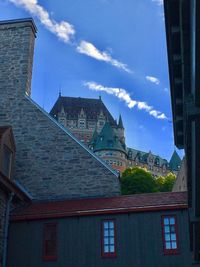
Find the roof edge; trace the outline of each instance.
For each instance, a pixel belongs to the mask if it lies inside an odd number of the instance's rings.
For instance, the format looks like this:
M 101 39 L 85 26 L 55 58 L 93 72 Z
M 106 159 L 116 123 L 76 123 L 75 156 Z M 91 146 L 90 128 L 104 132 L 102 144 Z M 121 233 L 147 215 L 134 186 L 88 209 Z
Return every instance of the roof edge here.
M 117 177 L 119 177 L 118 173 L 111 168 L 102 160 L 98 157 L 88 148 L 82 143 L 70 132 L 63 126 L 59 123 L 51 116 L 50 116 L 48 112 L 47 112 L 42 108 L 33 100 L 27 95 L 25 95 L 25 98 L 29 101 L 38 109 L 48 118 L 55 124 L 70 137 L 86 151 L 101 164 L 113 174 Z
M 187 209 L 189 205 L 185 204 L 173 204 L 169 205 L 151 206 L 142 207 L 122 208 L 116 208 L 100 209 L 92 210 L 67 212 L 53 213 L 54 214 L 48 213 L 44 214 L 16 215 L 11 215 L 11 221 L 35 220 L 59 218 L 71 217 L 78 216 L 86 216 L 108 214 L 121 214 L 125 213 L 144 212 L 152 212 L 164 210 L 180 210 Z

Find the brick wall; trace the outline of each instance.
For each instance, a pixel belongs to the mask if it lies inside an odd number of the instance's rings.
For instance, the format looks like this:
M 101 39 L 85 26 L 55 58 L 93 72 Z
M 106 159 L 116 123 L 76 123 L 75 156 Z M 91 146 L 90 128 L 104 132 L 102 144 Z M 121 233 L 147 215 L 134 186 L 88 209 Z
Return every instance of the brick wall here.
M 119 194 L 120 188 L 118 177 L 114 174 L 89 152 L 74 140 L 65 130 L 60 127 L 29 99 L 25 97 L 25 93 L 29 95 L 30 91 L 33 51 L 35 35 L 35 29 L 32 20 L 23 20 L 7 23 L 0 23 L 0 96 L 0 125 L 8 124 L 12 125 L 15 138 L 17 151 L 14 177 L 19 180 L 32 195 L 35 199 L 62 198 L 109 196 Z

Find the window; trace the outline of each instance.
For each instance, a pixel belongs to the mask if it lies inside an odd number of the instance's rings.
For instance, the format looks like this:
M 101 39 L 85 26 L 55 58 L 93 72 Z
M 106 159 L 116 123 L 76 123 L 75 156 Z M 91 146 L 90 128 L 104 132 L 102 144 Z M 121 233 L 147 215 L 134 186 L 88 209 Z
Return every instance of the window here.
M 11 174 L 12 158 L 12 151 L 5 145 L 4 144 L 3 153 L 3 171 L 4 175 L 6 175 L 9 179 Z
M 46 223 L 45 225 L 44 223 L 43 236 L 43 260 L 48 261 L 53 261 L 57 260 L 57 224 L 55 223 Z
M 102 257 L 115 257 L 116 255 L 116 229 L 115 220 L 105 220 L 103 221 L 102 222 Z
M 178 252 L 178 240 L 177 227 L 176 216 L 174 215 L 170 215 L 168 216 L 162 216 L 162 226 L 163 240 L 164 254 L 177 254 Z

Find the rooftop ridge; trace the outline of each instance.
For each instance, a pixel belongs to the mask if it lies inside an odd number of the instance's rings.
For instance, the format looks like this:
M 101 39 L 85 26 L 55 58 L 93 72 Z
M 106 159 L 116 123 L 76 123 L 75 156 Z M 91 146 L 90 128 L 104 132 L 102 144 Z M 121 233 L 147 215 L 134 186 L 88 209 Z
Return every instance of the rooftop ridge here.
M 107 169 L 116 176 L 118 177 L 120 175 L 117 172 L 110 167 L 102 160 L 97 156 L 88 148 L 82 143 L 70 132 L 63 126 L 59 123 L 51 116 L 50 116 L 48 112 L 47 112 L 42 108 L 32 99 L 27 95 L 25 95 L 25 98 L 29 101 L 36 107 L 46 116 L 61 129 L 77 143 L 85 150 L 94 158 L 100 163 Z

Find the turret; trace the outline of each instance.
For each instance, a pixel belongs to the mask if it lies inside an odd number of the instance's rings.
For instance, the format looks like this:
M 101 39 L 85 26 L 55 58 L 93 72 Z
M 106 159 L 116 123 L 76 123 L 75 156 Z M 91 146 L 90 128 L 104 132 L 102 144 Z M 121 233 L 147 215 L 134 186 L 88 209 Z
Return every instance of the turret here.
M 122 119 L 121 114 L 120 114 L 118 122 L 117 130 L 117 134 L 118 136 L 120 141 L 125 144 L 125 136 L 123 123 Z

